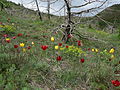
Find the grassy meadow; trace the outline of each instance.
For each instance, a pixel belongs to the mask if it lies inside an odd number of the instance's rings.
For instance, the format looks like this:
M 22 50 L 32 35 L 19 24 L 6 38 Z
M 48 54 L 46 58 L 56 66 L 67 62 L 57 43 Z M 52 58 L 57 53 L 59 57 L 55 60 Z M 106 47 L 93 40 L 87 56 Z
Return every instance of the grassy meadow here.
M 98 40 L 90 40 L 81 38 L 74 34 L 70 36 L 69 42 L 65 43 L 61 41 L 62 37 L 62 33 L 58 31 L 59 32 L 52 32 L 52 29 L 63 23 L 64 23 L 63 17 L 51 16 L 50 20 L 47 19 L 47 15 L 45 14 L 42 15 L 44 20 L 40 22 L 39 18 L 34 11 L 26 9 L 18 5 L 10 4 L 15 10 L 14 12 L 10 11 L 11 10 L 5 11 L 0 11 L 0 90 L 120 90 L 120 45 L 119 30 L 117 29 L 115 33 L 111 33 L 101 30 L 97 30 L 93 28 L 89 28 L 86 24 L 80 24 L 76 26 L 76 31 L 74 33 L 84 35 L 87 37 L 95 38 Z M 22 9 L 26 10 L 25 13 L 21 11 Z

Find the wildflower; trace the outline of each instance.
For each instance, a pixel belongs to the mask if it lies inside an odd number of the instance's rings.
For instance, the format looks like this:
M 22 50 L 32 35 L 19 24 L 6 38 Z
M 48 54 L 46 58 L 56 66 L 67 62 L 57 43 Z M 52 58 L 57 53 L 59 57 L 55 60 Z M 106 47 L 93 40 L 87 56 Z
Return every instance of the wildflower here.
M 81 46 L 81 43 L 78 43 L 78 46 Z
M 33 45 L 34 45 L 34 42 L 30 43 Z
M 10 38 L 6 38 L 6 42 L 9 43 L 10 43 Z
M 80 62 L 83 63 L 84 63 L 85 60 L 84 59 L 80 59 Z
M 100 50 L 96 49 L 94 50 L 97 52 Z
M 24 51 L 22 52 L 26 52 L 26 48 L 21 49 Z
M 55 38 L 54 40 L 54 37 L 51 37 L 51 41 L 54 42 Z
M 69 48 L 69 46 L 66 46 L 66 48 Z
M 90 51 L 90 48 L 88 48 L 88 51 Z
M 113 55 L 111 55 L 111 59 L 114 59 L 116 57 Z
M 56 59 L 58 60 L 56 61 L 61 61 L 62 59 L 61 55 L 60 57 L 59 55 Z
M 27 49 L 31 49 L 30 45 L 29 47 L 28 45 Z
M 15 36 L 13 37 L 12 38 L 12 39 L 16 39 L 16 36 Z
M 117 80 L 112 80 L 111 82 L 114 86 L 118 87 L 116 86 L 120 86 L 120 82 Z
M 58 50 L 59 48 L 59 46 L 55 46 L 55 49 Z
M 40 47 L 44 50 L 45 50 L 49 47 L 47 45 L 43 45 Z
M 114 53 L 115 49 L 113 48 L 108 52 L 110 53 Z
M 60 50 L 64 50 L 66 48 L 60 48 Z
M 14 45 L 14 48 L 18 48 L 18 45 Z
M 96 49 L 92 49 L 92 52 L 96 51 L 94 50 Z
M 13 26 L 16 24 L 12 23 Z
M 9 36 L 6 34 L 2 36 L 7 37 Z
M 69 35 L 66 37 L 71 38 L 72 37 L 71 34 L 67 34 Z
M 26 45 L 24 43 L 20 43 L 20 47 L 24 47 Z
M 22 36 L 24 34 L 20 33 L 16 36 Z
M 62 43 L 57 44 L 60 46 L 62 46 Z
M 81 43 L 81 41 L 79 40 L 76 42 Z

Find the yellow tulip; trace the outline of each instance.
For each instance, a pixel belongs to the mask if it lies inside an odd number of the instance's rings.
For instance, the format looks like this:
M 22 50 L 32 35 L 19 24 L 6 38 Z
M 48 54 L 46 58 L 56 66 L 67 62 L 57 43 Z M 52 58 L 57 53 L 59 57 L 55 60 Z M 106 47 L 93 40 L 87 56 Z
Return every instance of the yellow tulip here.
M 10 38 L 6 38 L 6 41 L 10 40 Z
M 54 42 L 55 38 L 54 40 L 54 37 L 51 37 L 51 41 Z
M 111 59 L 114 59 L 116 57 L 113 55 L 111 55 Z
M 60 48 L 60 50 L 64 50 L 66 48 Z
M 100 50 L 96 49 L 94 50 L 97 52 Z
M 24 47 L 26 45 L 24 43 L 20 43 L 20 47 Z
M 115 51 L 113 47 L 109 52 L 110 53 L 115 53 L 113 52 Z
M 94 50 L 96 49 L 92 49 L 92 52 L 96 51 Z
M 26 52 L 26 48 L 21 49 L 24 51 L 22 52 Z
M 58 50 L 59 48 L 59 46 L 55 46 L 55 49 Z

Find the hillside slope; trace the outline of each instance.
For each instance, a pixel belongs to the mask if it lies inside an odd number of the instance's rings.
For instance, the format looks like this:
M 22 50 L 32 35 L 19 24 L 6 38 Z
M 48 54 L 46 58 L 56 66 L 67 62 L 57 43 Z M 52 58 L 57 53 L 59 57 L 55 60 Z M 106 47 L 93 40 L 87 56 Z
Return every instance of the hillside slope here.
M 80 34 L 88 36 L 94 40 L 83 39 L 78 36 L 74 34 L 69 37 L 70 38 L 69 42 L 65 43 L 61 41 L 62 34 L 60 31 L 53 33 L 52 29 L 64 22 L 64 18 L 52 16 L 50 21 L 47 19 L 45 15 L 41 15 L 45 18 L 41 22 L 35 12 L 18 5 L 11 2 L 10 7 L 0 12 L 0 90 L 58 90 L 114 90 L 118 90 L 120 89 L 119 85 L 120 81 L 119 75 L 120 65 L 120 59 L 119 55 L 120 45 L 118 34 L 112 34 L 102 31 L 87 27 L 87 24 L 81 25 L 81 24 L 76 27 L 75 33 L 79 35 Z

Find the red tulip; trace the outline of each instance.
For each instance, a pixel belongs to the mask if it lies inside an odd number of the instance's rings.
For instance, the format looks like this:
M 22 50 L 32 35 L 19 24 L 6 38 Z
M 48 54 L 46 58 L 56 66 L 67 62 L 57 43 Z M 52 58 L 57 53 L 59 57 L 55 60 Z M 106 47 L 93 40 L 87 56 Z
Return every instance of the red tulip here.
M 78 46 L 81 46 L 81 43 L 78 43 Z
M 81 43 L 81 41 L 79 40 L 76 42 Z
M 62 46 L 62 43 L 57 44 L 60 46 Z
M 0 22 L 1 25 L 3 23 L 1 22 Z
M 84 59 L 80 59 L 80 62 L 83 63 L 84 63 L 85 60 Z
M 89 51 L 92 49 L 88 48 L 88 52 Z
M 24 34 L 20 33 L 19 32 L 18 36 L 22 36 Z
M 16 39 L 16 36 L 15 36 L 13 37 L 12 38 L 12 39 Z
M 43 45 L 40 47 L 44 50 L 45 50 L 49 47 L 47 45 Z
M 18 48 L 18 45 L 14 45 L 14 48 Z
M 69 48 L 69 46 L 66 46 L 66 48 Z
M 59 55 L 56 59 L 58 60 L 56 61 L 61 61 L 62 59 L 61 55 L 60 57 Z
M 27 49 L 31 49 L 30 45 L 29 47 L 28 45 Z
M 10 40 L 6 40 L 7 43 L 10 43 Z
M 72 37 L 69 33 L 67 37 L 70 38 Z
M 117 80 L 113 80 L 111 81 L 113 85 L 117 87 L 118 86 L 120 86 L 120 82 Z
M 9 36 L 6 34 L 2 36 L 7 37 Z

